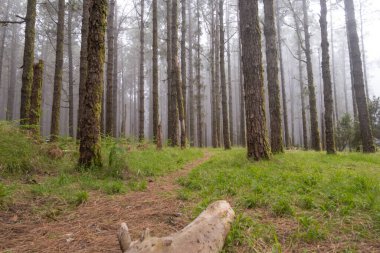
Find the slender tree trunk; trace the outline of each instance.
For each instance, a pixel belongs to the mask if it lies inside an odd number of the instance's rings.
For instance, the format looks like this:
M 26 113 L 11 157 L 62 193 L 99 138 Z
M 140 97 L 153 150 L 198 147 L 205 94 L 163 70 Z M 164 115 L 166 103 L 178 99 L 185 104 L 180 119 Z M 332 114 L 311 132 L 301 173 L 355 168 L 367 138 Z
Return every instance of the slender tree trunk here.
M 5 43 L 7 36 L 8 27 L 6 26 L 5 26 L 1 29 L 3 30 L 0 43 L 0 88 L 3 86 L 2 79 L 3 61 L 4 57 Z M 9 18 L 9 12 L 11 0 L 8 0 L 5 15 L 5 20 L 8 20 Z
M 172 64 L 171 62 L 172 68 L 172 74 L 171 78 L 173 86 L 176 90 L 177 99 L 176 97 L 180 126 L 180 142 L 181 148 L 186 148 L 186 132 L 185 125 L 184 104 L 183 93 L 182 88 L 183 88 L 181 80 L 181 75 L 180 68 L 178 60 L 178 6 L 178 0 L 172 0 L 172 16 L 171 20 L 172 38 Z
M 273 153 L 280 153 L 284 152 L 283 146 L 282 127 L 281 107 L 280 102 L 280 96 L 278 60 L 278 54 L 276 32 L 274 12 L 274 4 L 273 0 L 265 0 L 264 3 L 265 23 L 264 28 L 264 32 L 266 40 L 266 48 L 267 70 L 268 90 L 269 94 L 270 125 L 271 129 L 271 149 Z
M 345 113 L 347 114 L 349 113 L 348 106 L 348 101 L 347 86 L 347 82 L 346 65 L 346 45 L 344 41 L 343 43 L 342 55 L 343 67 L 343 78 L 344 90 L 345 108 Z
M 299 80 L 300 90 L 301 104 L 302 124 L 302 132 L 303 142 L 303 146 L 305 150 L 308 150 L 308 141 L 307 130 L 306 115 L 305 100 L 304 95 L 305 97 L 304 90 L 304 82 L 303 78 L 304 78 L 303 74 L 303 70 L 301 58 L 301 50 L 300 41 L 298 41 L 298 55 L 299 59 L 298 63 L 299 71 Z
M 65 7 L 65 0 L 59 0 L 58 5 L 58 17 L 57 32 L 56 55 L 54 82 L 53 104 L 52 108 L 51 129 L 51 140 L 56 141 L 59 134 L 59 130 L 61 99 L 62 82 L 63 68 L 63 57 L 64 35 L 64 29 Z
M 184 122 L 186 122 L 186 117 L 187 111 L 186 113 L 187 97 L 187 73 L 186 52 L 186 34 L 187 30 L 186 17 L 186 0 L 181 0 L 181 13 L 182 17 L 181 28 L 181 75 L 183 99 L 184 118 Z M 186 133 L 188 130 L 188 128 L 186 128 Z
M 40 120 L 41 112 L 42 92 L 43 72 L 44 64 L 42 60 L 41 59 L 38 63 L 34 65 L 33 85 L 31 95 L 30 121 L 30 125 L 32 125 L 33 132 L 38 135 L 40 135 Z
M 346 27 L 347 31 L 350 50 L 350 55 L 352 67 L 353 77 L 353 84 L 358 112 L 359 123 L 363 148 L 363 151 L 367 153 L 371 153 L 376 151 L 373 140 L 372 130 L 371 128 L 368 110 L 367 100 L 365 92 L 365 86 L 363 74 L 361 55 L 359 45 L 359 41 L 355 17 L 355 12 L 353 0 L 344 0 L 346 17 Z
M 114 55 L 113 62 L 114 60 L 113 79 L 113 90 L 112 92 L 113 96 L 112 101 L 113 99 L 112 105 L 113 121 L 112 125 L 113 127 L 112 132 L 114 137 L 118 137 L 118 114 L 119 116 L 118 109 L 118 105 L 119 83 L 118 74 L 119 68 L 118 63 L 119 59 L 118 55 L 119 51 L 118 46 L 118 39 L 119 33 L 118 24 L 117 5 L 116 0 L 115 1 L 115 8 L 114 29 Z
M 80 129 L 81 129 L 80 153 L 79 164 L 89 168 L 92 166 L 102 166 L 100 142 L 100 120 L 103 86 L 104 73 L 103 69 L 105 53 L 105 37 L 108 2 L 107 0 L 92 0 L 92 4 L 90 10 L 89 23 L 88 48 L 88 73 L 85 88 L 83 113 L 82 116 Z
M 238 64 L 239 74 L 239 80 L 240 100 L 240 132 L 241 144 L 244 148 L 246 145 L 246 129 L 245 108 L 245 95 L 243 79 L 242 58 L 241 41 L 241 37 L 240 28 L 239 30 L 239 46 L 238 50 L 239 58 Z M 240 21 L 240 12 L 238 11 L 239 23 Z
M 363 12 L 362 0 L 359 0 L 359 4 L 360 6 L 359 10 L 360 14 L 360 24 L 361 22 L 360 31 L 361 35 L 360 33 L 361 46 L 363 61 L 363 71 L 364 79 L 366 94 L 367 99 L 370 99 L 368 84 L 367 68 L 366 59 L 366 54 L 364 40 L 364 34 L 363 21 L 363 17 L 362 10 Z
M 217 143 L 217 147 L 220 147 L 222 142 L 221 115 L 221 91 L 220 60 L 220 53 L 218 53 L 218 52 L 220 48 L 220 39 L 219 16 L 216 12 L 215 18 L 216 16 L 215 27 L 215 61 L 215 96 L 216 102 L 215 100 L 216 112 L 216 127 Z M 214 1 L 214 7 L 216 11 L 218 8 L 218 1 Z
M 189 124 L 190 146 L 194 146 L 195 137 L 194 112 L 194 86 L 193 65 L 193 38 L 192 17 L 192 10 L 191 1 L 188 1 L 188 11 L 189 25 L 188 29 L 189 33 L 188 39 L 189 43 L 189 100 L 188 105 L 189 103 L 189 109 L 188 113 L 189 117 Z
M 326 150 L 328 154 L 336 154 L 335 141 L 334 129 L 333 118 L 333 108 L 332 85 L 330 69 L 329 45 L 328 41 L 327 20 L 327 7 L 326 0 L 320 0 L 321 11 L 320 22 L 321 31 L 321 35 L 322 59 L 322 66 L 324 98 L 325 111 L 324 115 L 325 119 L 326 146 Z
M 303 11 L 304 15 L 303 22 L 305 37 L 305 49 L 304 49 L 306 57 L 307 69 L 308 84 L 309 98 L 310 116 L 311 134 L 311 147 L 316 151 L 320 151 L 321 149 L 320 136 L 318 126 L 318 120 L 316 100 L 313 72 L 312 61 L 311 56 L 312 52 L 310 42 L 309 24 L 308 13 L 308 8 L 306 0 L 302 0 L 303 6 Z
M 215 61 L 215 36 L 216 32 L 215 19 L 215 5 L 213 0 L 209 0 L 209 7 L 211 10 L 211 36 L 210 55 L 211 87 L 211 93 L 212 127 L 212 144 L 213 148 L 217 148 L 218 146 L 217 124 L 217 105 L 216 100 L 217 102 L 216 96 L 217 98 L 216 89 L 216 82 Z
M 326 150 L 326 138 L 325 123 L 324 102 L 323 104 L 324 98 L 323 89 L 322 85 L 323 79 L 322 75 L 322 71 L 320 68 L 319 73 L 319 80 L 320 98 L 320 113 L 321 131 L 321 140 L 322 150 Z M 322 68 L 321 57 L 320 49 L 318 49 L 318 57 L 319 65 L 317 66 L 321 66 Z
M 74 86 L 74 70 L 73 61 L 72 40 L 72 31 L 73 33 L 72 26 L 73 10 L 72 1 L 69 2 L 68 21 L 68 26 L 67 30 L 68 34 L 68 48 L 69 70 L 69 135 L 70 137 L 74 137 Z
M 198 145 L 199 147 L 203 147 L 203 123 L 202 98 L 202 94 L 201 73 L 201 47 L 200 43 L 201 35 L 201 31 L 200 10 L 201 6 L 200 5 L 200 0 L 197 0 L 196 17 L 197 15 L 197 46 L 196 67 L 196 72 L 197 94 L 197 129 Z
M 268 140 L 266 125 L 264 93 L 264 87 L 262 61 L 261 46 L 261 36 L 259 20 L 258 0 L 239 0 L 241 40 L 242 44 L 242 52 L 243 68 L 246 97 L 246 114 L 247 136 L 247 149 L 248 158 L 256 160 L 269 159 L 271 155 L 270 147 Z
M 17 80 L 16 75 L 17 77 L 17 67 L 16 62 L 17 58 L 18 46 L 18 34 L 17 36 L 18 29 L 16 25 L 13 25 L 12 30 L 12 39 L 11 52 L 10 69 L 9 86 L 8 90 L 7 105 L 7 115 L 6 119 L 10 121 L 13 120 L 14 110 L 14 104 L 16 88 Z
M 336 124 L 339 120 L 339 113 L 338 102 L 336 85 L 337 85 L 336 79 L 335 60 L 334 41 L 333 21 L 332 10 L 332 0 L 330 0 L 330 24 L 331 44 L 331 68 L 332 74 L 333 80 L 332 78 L 333 92 L 334 97 L 333 99 L 334 105 L 333 110 Z
M 219 16 L 220 28 L 219 26 L 220 32 L 220 67 L 221 79 L 222 101 L 222 107 L 223 129 L 223 138 L 224 148 L 226 149 L 230 149 L 231 147 L 229 123 L 228 109 L 227 92 L 227 88 L 225 70 L 225 50 L 224 27 L 224 14 L 223 10 L 224 8 L 223 4 L 224 0 L 220 0 L 219 3 Z
M 157 0 L 153 0 L 152 4 L 153 12 L 153 43 L 152 41 L 153 49 L 153 56 L 152 60 L 153 64 L 153 85 L 152 89 L 153 103 L 153 139 L 155 143 L 157 140 L 158 135 L 159 113 L 159 107 L 158 86 L 158 81 L 159 83 L 158 76 L 158 21 L 157 10 L 158 6 L 157 4 Z
M 230 141 L 232 146 L 234 142 L 233 133 L 233 125 L 234 127 L 233 120 L 233 113 L 232 100 L 233 96 L 232 91 L 232 79 L 231 58 L 230 31 L 230 15 L 229 11 L 230 5 L 229 0 L 227 0 L 227 15 L 226 13 L 227 18 L 226 22 L 227 40 L 227 61 L 228 81 L 228 96 L 229 94 L 228 101 L 229 117 L 229 121 Z
M 81 42 L 80 61 L 79 94 L 78 112 L 77 129 L 77 139 L 80 139 L 81 130 L 80 127 L 80 121 L 82 117 L 82 115 L 84 104 L 83 105 L 87 75 L 87 70 L 88 66 L 87 57 L 87 44 L 89 21 L 89 10 L 90 0 L 83 0 L 82 26 L 81 29 Z
M 289 132 L 288 118 L 287 103 L 287 97 L 285 85 L 285 72 L 283 63 L 282 48 L 282 43 L 281 28 L 280 19 L 279 4 L 277 4 L 277 23 L 278 43 L 278 49 L 279 59 L 281 79 L 282 102 L 283 112 L 284 127 L 285 139 L 285 145 L 288 149 L 291 145 L 291 142 Z
M 23 61 L 23 65 L 22 84 L 21 93 L 20 122 L 22 124 L 29 124 L 30 101 L 31 89 L 33 81 L 33 74 L 34 54 L 35 34 L 36 12 L 36 0 L 28 0 L 27 7 L 25 34 L 24 52 Z
M 144 104 L 145 106 L 144 81 L 145 83 L 144 76 L 144 45 L 145 41 L 144 26 L 144 18 L 145 0 L 141 0 L 140 21 L 140 57 L 139 78 L 139 141 L 143 141 L 145 137 L 145 109 Z
M 113 136 L 112 129 L 113 131 L 113 82 L 114 60 L 114 22 L 115 4 L 115 0 L 109 0 L 109 11 L 107 21 L 107 47 L 108 51 L 107 62 L 107 74 L 106 72 L 107 77 L 106 96 L 106 108 L 105 112 L 106 122 L 105 120 L 106 126 L 105 131 L 107 136 Z M 141 14 L 143 16 L 143 10 Z

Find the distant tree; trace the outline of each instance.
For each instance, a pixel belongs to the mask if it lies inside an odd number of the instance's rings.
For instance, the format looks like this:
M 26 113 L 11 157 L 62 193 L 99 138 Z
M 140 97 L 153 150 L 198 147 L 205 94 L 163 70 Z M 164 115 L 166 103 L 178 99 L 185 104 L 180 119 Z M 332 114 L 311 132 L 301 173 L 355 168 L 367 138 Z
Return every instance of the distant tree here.
M 90 10 L 89 25 L 88 48 L 88 72 L 84 96 L 84 105 L 81 121 L 80 151 L 79 164 L 86 167 L 97 166 L 102 166 L 100 142 L 100 119 L 103 88 L 104 72 L 103 68 L 105 53 L 105 36 L 108 2 L 107 0 L 92 0 L 92 4 Z
M 336 132 L 336 145 L 339 151 L 343 151 L 348 147 L 352 148 L 350 147 L 353 145 L 355 136 L 354 122 L 349 114 L 345 114 L 338 122 Z
M 374 136 L 377 140 L 378 142 L 380 139 L 380 97 L 374 97 L 370 100 L 369 101 L 369 112 L 372 125 L 372 128 Z
M 367 98 L 366 97 L 365 86 L 363 74 L 363 68 L 359 44 L 359 40 L 355 16 L 355 9 L 353 0 L 344 0 L 346 17 L 346 27 L 347 33 L 351 67 L 353 80 L 353 85 L 358 113 L 358 117 L 363 148 L 363 152 L 371 153 L 376 151 L 374 146 L 373 137 L 368 110 Z
M 255 160 L 269 159 L 271 155 L 270 147 L 268 141 L 264 100 L 264 86 L 261 47 L 261 36 L 259 20 L 258 0 L 239 0 L 240 22 L 241 37 L 242 49 L 242 54 L 244 81 L 245 93 L 246 122 L 247 132 L 247 157 Z

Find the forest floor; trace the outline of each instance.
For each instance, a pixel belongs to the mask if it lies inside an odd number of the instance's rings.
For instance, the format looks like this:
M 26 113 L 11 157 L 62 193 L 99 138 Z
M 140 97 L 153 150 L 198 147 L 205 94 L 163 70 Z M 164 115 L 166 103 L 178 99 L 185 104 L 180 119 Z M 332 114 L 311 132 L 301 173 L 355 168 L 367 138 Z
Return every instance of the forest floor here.
M 166 148 L 158 153 L 152 145 L 134 143 L 130 140 L 117 141 L 105 138 L 102 145 L 104 169 L 86 171 L 76 168 L 77 146 L 71 139 L 61 139 L 55 144 L 45 143 L 6 123 L 0 123 L 0 252 L 120 252 L 116 236 L 119 224 L 126 221 L 135 240 L 147 226 L 152 230 L 152 235 L 163 236 L 182 229 L 212 202 L 219 199 L 226 199 L 231 203 L 237 215 L 226 241 L 223 252 L 380 252 L 380 153 L 369 155 L 355 153 L 344 153 L 334 156 L 328 156 L 323 153 L 292 150 L 273 157 L 272 161 L 251 162 L 246 159 L 244 148 L 235 148 L 229 151 L 205 149 L 186 149 Z

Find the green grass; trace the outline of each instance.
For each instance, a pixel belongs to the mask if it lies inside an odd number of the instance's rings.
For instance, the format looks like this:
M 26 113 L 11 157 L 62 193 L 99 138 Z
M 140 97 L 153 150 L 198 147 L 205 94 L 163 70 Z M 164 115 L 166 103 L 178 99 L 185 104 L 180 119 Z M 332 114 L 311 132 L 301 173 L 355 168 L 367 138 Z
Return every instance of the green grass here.
M 234 149 L 230 151 L 218 150 L 210 161 L 193 170 L 187 177 L 179 179 L 179 183 L 183 186 L 178 195 L 180 199 L 191 201 L 195 203 L 192 213 L 195 218 L 208 204 L 215 200 L 224 199 L 231 201 L 238 215 L 225 247 L 225 252 L 258 252 L 288 247 L 289 245 L 305 243 L 315 243 L 326 240 L 338 241 L 345 236 L 349 235 L 358 240 L 379 240 L 380 232 L 380 154 L 375 154 L 345 153 L 334 156 L 313 152 L 292 151 L 276 156 L 272 160 L 254 163 L 247 161 L 245 150 L 241 149 Z M 284 237 L 282 220 L 295 226 L 289 226 Z M 263 242 L 267 247 L 262 248 Z M 280 240 L 275 238 L 286 238 Z
M 166 148 L 159 152 L 150 144 L 129 143 L 126 139 L 117 140 L 110 138 L 103 138 L 102 145 L 103 168 L 95 168 L 86 170 L 77 167 L 78 155 L 78 147 L 74 139 L 66 138 L 61 138 L 55 143 L 46 143 L 32 136 L 9 123 L 0 122 L 0 208 L 6 208 L 12 205 L 27 203 L 39 214 L 54 217 L 68 208 L 73 208 L 86 202 L 91 198 L 91 192 L 98 192 L 108 195 L 122 194 L 131 191 L 142 191 L 146 189 L 148 178 L 153 178 L 181 168 L 187 163 L 203 156 L 202 150 L 192 149 Z M 56 149 L 62 152 L 62 156 L 56 157 L 52 156 L 48 153 Z

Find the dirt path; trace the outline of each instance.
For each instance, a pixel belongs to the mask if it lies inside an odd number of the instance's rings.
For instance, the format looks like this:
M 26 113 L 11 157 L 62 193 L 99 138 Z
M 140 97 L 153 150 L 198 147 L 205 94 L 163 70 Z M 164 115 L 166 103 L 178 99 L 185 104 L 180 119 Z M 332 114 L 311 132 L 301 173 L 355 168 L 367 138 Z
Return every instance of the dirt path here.
M 158 178 L 156 181 L 150 182 L 146 190 L 142 192 L 133 192 L 120 196 L 106 196 L 98 193 L 90 195 L 89 202 L 83 205 L 74 211 L 59 217 L 57 221 L 39 220 L 27 220 L 20 218 L 14 224 L 0 222 L 0 250 L 7 250 L 7 252 L 120 252 L 116 236 L 118 226 L 122 221 L 127 223 L 135 240 L 147 226 L 152 230 L 153 235 L 166 235 L 181 229 L 191 220 L 180 212 L 185 203 L 176 198 L 176 190 L 180 188 L 176 182 L 177 178 L 187 175 L 192 169 L 207 161 L 212 155 L 206 151 L 204 157 L 186 165 L 183 169 Z

